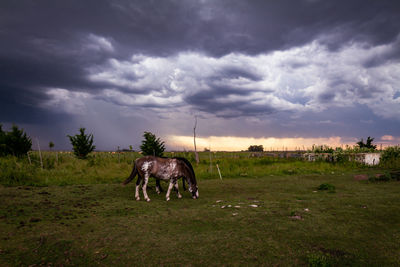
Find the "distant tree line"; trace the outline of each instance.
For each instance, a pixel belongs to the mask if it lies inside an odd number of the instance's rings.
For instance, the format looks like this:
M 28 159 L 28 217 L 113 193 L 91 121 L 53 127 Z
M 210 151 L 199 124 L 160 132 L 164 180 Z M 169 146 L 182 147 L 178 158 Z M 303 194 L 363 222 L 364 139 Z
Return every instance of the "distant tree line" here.
M 11 131 L 3 131 L 1 123 L 0 126 L 0 156 L 12 155 L 18 157 L 20 157 L 24 155 L 32 149 L 32 139 L 21 129 L 20 129 L 15 125 L 12 126 Z M 67 135 L 73 147 L 74 154 L 79 158 L 83 159 L 87 158 L 88 154 L 95 149 L 93 134 L 85 134 L 85 128 L 80 128 L 79 133 L 73 136 Z M 143 137 L 144 138 L 140 147 L 143 155 L 152 155 L 162 157 L 165 150 L 165 143 L 161 139 L 156 137 L 155 134 L 145 131 Z M 363 139 L 356 143 L 360 149 L 366 149 L 375 150 L 377 146 L 373 144 L 374 138 L 368 136 L 365 143 Z M 248 147 L 248 152 L 263 152 L 264 150 L 263 145 L 252 145 Z M 54 143 L 50 142 L 49 147 L 51 150 L 54 146 Z M 327 153 L 333 153 L 333 148 L 332 151 L 321 151 Z M 130 150 L 132 150 L 132 146 L 130 146 Z
M 251 152 L 263 152 L 264 150 L 263 145 L 252 145 L 248 147 L 248 151 Z

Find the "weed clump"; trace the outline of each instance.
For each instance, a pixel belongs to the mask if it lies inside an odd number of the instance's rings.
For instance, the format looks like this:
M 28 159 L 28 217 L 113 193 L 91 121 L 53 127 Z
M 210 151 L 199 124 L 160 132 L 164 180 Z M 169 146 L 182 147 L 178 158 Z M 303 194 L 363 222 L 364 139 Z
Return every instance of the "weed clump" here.
M 23 162 L 18 162 L 17 158 L 12 156 L 4 157 L 0 162 L 0 184 L 8 186 L 23 185 L 31 185 L 36 183 L 36 167 L 29 165 L 21 163 Z
M 322 183 L 324 184 L 319 185 L 317 189 L 323 191 L 321 190 L 326 190 L 331 193 L 334 193 L 335 191 L 335 186 L 331 184 L 327 183 Z
M 389 171 L 382 174 L 375 174 L 374 176 L 370 176 L 368 179 L 369 182 L 385 182 L 393 180 L 400 180 L 400 171 Z
M 381 165 L 386 166 L 393 168 L 397 168 L 400 167 L 400 146 L 396 146 L 392 147 L 389 147 L 385 149 L 381 156 Z
M 331 258 L 327 254 L 320 252 L 318 253 L 313 253 L 309 254 L 307 258 L 308 264 L 309 267 L 327 267 L 332 266 L 332 262 Z

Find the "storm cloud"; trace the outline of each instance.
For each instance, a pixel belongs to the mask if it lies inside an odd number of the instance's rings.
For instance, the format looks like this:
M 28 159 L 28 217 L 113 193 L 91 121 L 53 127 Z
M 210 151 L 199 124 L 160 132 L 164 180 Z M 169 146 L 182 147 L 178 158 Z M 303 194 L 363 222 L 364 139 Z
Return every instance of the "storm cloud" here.
M 46 141 L 54 140 L 63 148 L 68 146 L 65 135 L 83 126 L 94 132 L 100 149 L 110 149 L 118 145 L 138 144 L 142 131 L 151 130 L 162 136 L 173 135 L 190 135 L 194 116 L 199 116 L 199 135 L 211 135 L 253 137 L 328 137 L 332 135 L 350 138 L 368 136 L 399 136 L 400 98 L 400 15 L 400 4 L 396 1 L 330 1 L 326 0 L 280 1 L 120 1 L 7 1 L 0 2 L 0 122 L 6 124 L 16 123 Z

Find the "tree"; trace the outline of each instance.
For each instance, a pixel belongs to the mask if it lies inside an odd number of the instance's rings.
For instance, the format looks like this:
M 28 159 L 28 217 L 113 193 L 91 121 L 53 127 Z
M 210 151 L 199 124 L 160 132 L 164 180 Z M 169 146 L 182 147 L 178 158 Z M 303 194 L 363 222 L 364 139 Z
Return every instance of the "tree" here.
M 2 157 L 6 155 L 7 154 L 6 151 L 6 133 L 2 131 L 4 130 L 2 129 L 3 125 L 0 124 L 0 156 Z
M 27 136 L 23 129 L 19 129 L 18 126 L 14 125 L 12 126 L 12 130 L 9 132 L 5 132 L 2 130 L 2 126 L 0 123 L 0 156 L 13 155 L 19 157 L 26 154 L 30 149 L 31 151 L 32 143 L 31 138 Z
M 358 148 L 376 149 L 377 146 L 372 144 L 372 143 L 374 139 L 369 136 L 368 137 L 366 141 L 366 142 L 365 144 L 362 137 L 361 140 L 356 144 L 360 147 Z
M 143 136 L 145 140 L 142 140 L 142 144 L 140 147 L 141 150 L 143 155 L 151 155 L 160 157 L 162 156 L 165 149 L 165 147 L 164 142 L 159 139 L 161 138 L 156 138 L 156 137 L 153 133 L 149 132 L 144 132 Z
M 251 152 L 263 152 L 264 148 L 263 149 L 263 145 L 251 145 L 250 147 L 249 145 L 248 151 Z
M 67 135 L 67 136 L 70 140 L 73 147 L 74 154 L 79 158 L 84 159 L 88 156 L 87 155 L 95 149 L 95 147 L 93 144 L 93 134 L 86 135 L 85 132 L 85 128 L 79 128 L 80 134 L 78 134 L 74 136 Z
M 54 144 L 51 140 L 49 143 L 49 147 L 51 151 L 54 146 Z
M 0 156 L 3 156 L 7 155 L 6 140 L 6 133 L 2 130 L 2 126 L 0 123 Z

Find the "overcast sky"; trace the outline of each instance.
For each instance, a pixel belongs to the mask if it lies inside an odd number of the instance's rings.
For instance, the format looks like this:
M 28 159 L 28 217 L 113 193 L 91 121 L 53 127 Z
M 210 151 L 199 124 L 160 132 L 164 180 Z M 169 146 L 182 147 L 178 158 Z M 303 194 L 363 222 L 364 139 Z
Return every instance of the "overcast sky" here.
M 198 117 L 197 132 L 201 150 L 209 145 L 213 149 L 246 149 L 248 144 L 262 144 L 266 147 L 299 146 L 315 143 L 353 143 L 362 137 L 373 136 L 377 143 L 400 144 L 400 2 L 380 0 L 272 0 L 268 1 L 202 0 L 168 1 L 79 0 L 59 1 L 55 0 L 27 1 L 1 0 L 0 6 L 0 122 L 6 130 L 14 123 L 23 128 L 33 139 L 35 149 L 37 137 L 43 147 L 53 140 L 56 149 L 71 149 L 66 135 L 78 133 L 80 126 L 92 133 L 98 150 L 111 150 L 132 145 L 137 151 L 144 131 L 150 131 L 165 140 L 168 149 L 191 149 L 194 117 Z

